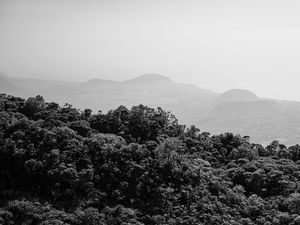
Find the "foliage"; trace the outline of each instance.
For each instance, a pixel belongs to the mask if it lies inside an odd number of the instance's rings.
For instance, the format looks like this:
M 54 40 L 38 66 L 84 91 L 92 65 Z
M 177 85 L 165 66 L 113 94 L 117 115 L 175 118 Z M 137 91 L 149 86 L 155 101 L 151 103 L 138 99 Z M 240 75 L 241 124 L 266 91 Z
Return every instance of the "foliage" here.
M 93 114 L 88 108 L 81 112 L 68 104 L 62 107 L 53 102 L 47 104 L 41 95 L 27 100 L 2 94 L 0 100 L 0 224 L 48 224 L 72 224 L 77 225 L 108 224 L 117 225 L 168 224 L 172 225 L 203 224 L 276 224 L 280 225 L 287 224 L 293 225 L 300 224 L 300 196 L 299 192 L 300 168 L 300 145 L 287 147 L 275 141 L 266 147 L 249 142 L 249 138 L 229 133 L 212 136 L 208 133 L 202 132 L 194 126 L 188 128 L 179 124 L 175 116 L 160 108 L 154 109 L 143 105 L 135 106 L 129 109 L 123 106 L 105 113 Z

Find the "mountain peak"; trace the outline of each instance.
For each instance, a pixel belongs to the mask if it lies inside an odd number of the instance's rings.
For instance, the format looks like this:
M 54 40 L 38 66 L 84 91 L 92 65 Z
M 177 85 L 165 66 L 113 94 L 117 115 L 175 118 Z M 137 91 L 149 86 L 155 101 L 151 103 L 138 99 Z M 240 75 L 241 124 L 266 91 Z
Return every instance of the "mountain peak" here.
M 158 83 L 162 82 L 167 83 L 173 83 L 173 81 L 169 78 L 163 75 L 158 74 L 154 73 L 150 73 L 152 74 L 147 74 L 141 75 L 131 79 L 126 80 L 123 82 L 130 83 Z
M 248 90 L 238 89 L 232 89 L 223 93 L 218 97 L 217 102 L 218 103 L 229 102 L 246 101 L 255 101 L 259 100 L 259 99 L 256 94 Z

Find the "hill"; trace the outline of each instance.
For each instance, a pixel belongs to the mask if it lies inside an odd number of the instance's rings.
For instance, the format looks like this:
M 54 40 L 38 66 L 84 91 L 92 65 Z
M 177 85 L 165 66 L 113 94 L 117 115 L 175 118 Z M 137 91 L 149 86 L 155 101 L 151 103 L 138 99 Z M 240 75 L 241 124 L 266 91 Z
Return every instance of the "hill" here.
M 86 81 L 88 82 L 84 82 L 79 85 L 79 88 L 87 89 L 91 88 L 95 88 L 104 87 L 108 85 L 112 86 L 113 85 L 119 84 L 119 82 L 117 81 L 108 80 L 104 79 L 94 79 L 90 80 Z
M 211 111 L 211 105 L 217 97 L 218 93 L 189 84 L 176 83 L 169 78 L 159 74 L 146 74 L 122 81 L 117 81 L 105 79 L 94 79 L 83 82 L 75 82 L 51 80 L 24 78 L 10 78 L 9 82 L 21 88 L 25 92 L 18 95 L 28 97 L 40 94 L 47 98 L 62 104 L 69 103 L 78 108 L 90 108 L 95 111 L 107 111 L 120 105 L 124 105 L 129 107 L 143 103 L 153 107 L 161 106 L 177 114 L 179 119 L 183 122 L 190 123 L 206 116 Z
M 218 104 L 226 102 L 237 102 L 252 101 L 256 101 L 260 99 L 253 93 L 247 90 L 237 89 L 232 89 L 225 92 L 218 96 L 217 101 L 216 99 L 216 104 Z
M 90 80 L 79 85 L 75 93 L 76 98 L 71 99 L 71 103 L 79 107 L 90 107 L 95 110 L 101 109 L 102 111 L 106 111 L 112 108 L 118 107 L 120 105 L 124 105 L 128 107 L 142 103 L 154 107 L 161 106 L 175 113 L 177 113 L 179 118 L 184 120 L 187 116 L 188 111 L 182 111 L 182 108 L 187 107 L 194 109 L 203 108 L 208 108 L 203 106 L 210 104 L 214 101 L 218 94 L 212 91 L 203 89 L 193 85 L 177 83 L 165 76 L 157 74 L 146 74 L 127 80 L 121 81 L 117 81 L 98 79 Z
M 19 78 L 8 77 L 3 79 L 1 83 L 4 91 L 24 97 L 34 96 L 40 94 L 49 99 L 63 105 L 68 102 L 75 107 L 80 108 L 89 108 L 96 112 L 100 110 L 104 112 L 122 105 L 129 107 L 136 105 L 143 104 L 153 107 L 162 107 L 176 114 L 180 122 L 190 125 L 195 124 L 203 131 L 207 131 L 213 134 L 218 134 L 224 132 L 229 132 L 238 133 L 251 136 L 251 140 L 261 143 L 265 145 L 276 139 L 285 144 L 290 145 L 298 143 L 300 132 L 298 128 L 300 125 L 300 103 L 260 98 L 250 91 L 237 89 L 230 90 L 220 94 L 216 92 L 204 89 L 192 84 L 177 83 L 165 76 L 157 74 L 145 74 L 128 80 L 118 81 L 103 79 L 94 79 L 84 82 L 75 82 L 37 79 Z M 18 90 L 10 91 L 16 88 L 17 86 Z
M 244 90 L 235 90 L 237 89 L 225 92 L 218 97 L 207 117 L 202 119 L 195 123 L 204 130 L 216 134 L 227 132 L 237 133 L 242 135 L 246 135 L 250 136 L 252 141 L 267 145 L 273 140 L 278 140 L 283 143 L 288 145 L 292 145 L 299 142 L 300 131 L 298 128 L 300 124 L 300 115 L 299 117 L 300 104 L 295 102 L 281 101 L 269 99 L 262 99 L 258 97 L 252 92 Z
M 229 101 L 217 104 L 213 109 L 211 113 L 211 117 L 225 117 L 229 118 L 244 117 L 261 117 L 268 116 L 280 113 L 280 111 L 281 105 L 278 103 L 274 101 L 270 100 L 259 100 L 258 97 L 256 101 L 251 101 L 250 99 L 243 101 Z
M 3 93 L 16 94 L 20 89 L 15 85 L 8 80 L 6 74 L 4 77 L 0 72 L 0 92 Z
M 163 75 L 153 73 L 151 74 L 147 74 L 141 75 L 137 77 L 123 81 L 123 82 L 127 84 L 136 85 L 140 84 L 145 85 L 161 84 L 161 83 L 170 84 L 174 83 L 171 79 Z

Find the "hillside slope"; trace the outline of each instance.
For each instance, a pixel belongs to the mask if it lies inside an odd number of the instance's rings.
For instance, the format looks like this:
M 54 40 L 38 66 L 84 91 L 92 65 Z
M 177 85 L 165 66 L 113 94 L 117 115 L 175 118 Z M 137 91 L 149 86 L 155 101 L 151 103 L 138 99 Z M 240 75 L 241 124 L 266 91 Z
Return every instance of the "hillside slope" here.
M 244 90 L 229 90 L 218 97 L 207 117 L 200 120 L 196 123 L 201 129 L 216 134 L 227 132 L 231 132 L 243 135 L 249 135 L 252 141 L 267 145 L 273 140 L 278 140 L 282 143 L 289 145 L 295 144 L 299 142 L 300 132 L 299 128 L 300 124 L 300 104 L 295 102 L 280 101 L 269 99 L 263 99 L 259 98 L 252 92 Z
M 11 82 L 9 80 L 7 76 L 8 75 L 1 75 L 0 73 L 0 93 L 16 94 L 20 94 L 21 90 L 20 88 Z

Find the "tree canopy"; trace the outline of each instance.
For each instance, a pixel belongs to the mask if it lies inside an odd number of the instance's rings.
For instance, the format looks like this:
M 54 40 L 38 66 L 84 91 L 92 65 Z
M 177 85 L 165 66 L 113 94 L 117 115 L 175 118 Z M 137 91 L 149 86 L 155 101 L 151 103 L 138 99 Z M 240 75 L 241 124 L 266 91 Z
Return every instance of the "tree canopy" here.
M 160 108 L 155 109 L 144 105 L 133 106 L 130 110 L 123 105 L 106 113 L 99 112 L 94 115 L 90 109 L 79 110 L 68 104 L 61 106 L 55 102 L 47 103 L 41 95 L 26 99 L 1 94 L 0 102 L 0 224 L 57 225 L 69 224 L 80 225 L 104 224 L 121 225 L 166 224 L 175 225 L 204 224 L 246 225 L 259 224 L 295 225 L 300 224 L 300 145 L 287 147 L 275 141 L 266 147 L 249 142 L 249 137 L 243 137 L 229 133 L 211 135 L 194 126 L 188 127 L 181 125 L 173 114 Z

